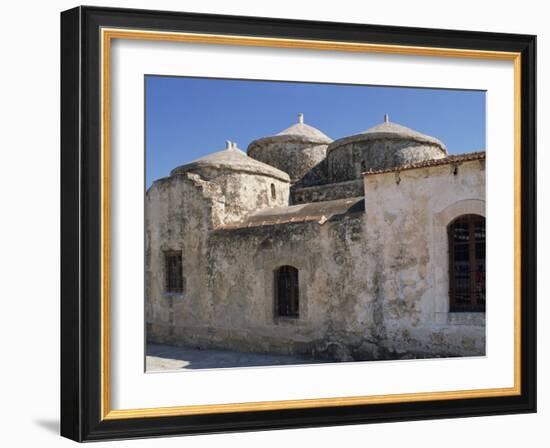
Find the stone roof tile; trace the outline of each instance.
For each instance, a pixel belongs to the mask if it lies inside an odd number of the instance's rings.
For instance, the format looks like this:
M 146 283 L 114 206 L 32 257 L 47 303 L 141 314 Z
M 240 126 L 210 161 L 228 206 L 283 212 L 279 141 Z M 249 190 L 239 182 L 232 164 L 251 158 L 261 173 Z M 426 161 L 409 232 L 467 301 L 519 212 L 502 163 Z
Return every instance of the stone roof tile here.
M 289 206 L 264 209 L 249 214 L 242 222 L 220 226 L 216 229 L 223 230 L 237 229 L 282 224 L 312 222 L 316 221 L 322 224 L 332 219 L 364 212 L 364 197 L 354 197 L 322 202 L 309 203 Z

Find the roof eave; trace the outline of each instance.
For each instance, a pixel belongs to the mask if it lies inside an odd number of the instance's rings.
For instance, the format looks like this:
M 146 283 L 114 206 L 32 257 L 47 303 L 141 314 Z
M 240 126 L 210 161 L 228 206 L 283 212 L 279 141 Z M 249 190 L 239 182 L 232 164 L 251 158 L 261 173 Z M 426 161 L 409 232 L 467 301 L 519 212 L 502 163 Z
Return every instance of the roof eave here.
M 201 162 L 199 161 L 177 167 L 170 172 L 170 176 L 192 172 L 195 170 L 206 168 L 210 168 L 218 170 L 222 170 L 238 172 L 242 172 L 254 175 L 261 175 L 271 177 L 281 181 L 290 183 L 290 178 L 287 173 L 284 172 L 275 168 L 269 169 L 261 167 L 251 167 L 241 164 L 228 165 L 223 163 Z

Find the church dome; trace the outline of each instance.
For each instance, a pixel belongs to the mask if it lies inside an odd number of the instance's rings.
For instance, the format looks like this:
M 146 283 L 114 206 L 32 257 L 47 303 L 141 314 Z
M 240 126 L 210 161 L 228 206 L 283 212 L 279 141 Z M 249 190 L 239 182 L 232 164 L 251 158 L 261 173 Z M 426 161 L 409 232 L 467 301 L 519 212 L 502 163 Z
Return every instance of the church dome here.
M 190 172 L 197 172 L 204 175 L 208 173 L 224 171 L 231 171 L 271 177 L 285 182 L 289 182 L 289 176 L 285 172 L 247 156 L 246 153 L 238 148 L 234 142 L 227 141 L 225 149 L 208 155 L 181 166 L 177 167 L 171 171 L 170 175 L 175 175 Z M 210 175 L 205 176 L 210 178 Z
M 329 168 L 330 178 L 332 182 L 360 179 L 362 173 L 372 169 L 376 170 L 390 168 L 412 163 L 443 158 L 448 155 L 445 145 L 437 138 L 423 134 L 399 124 L 390 122 L 387 113 L 383 122 L 361 133 L 339 139 L 330 144 L 327 151 L 327 157 Z
M 365 131 L 351 136 L 342 138 L 337 140 L 329 147 L 329 152 L 340 146 L 357 141 L 363 141 L 384 139 L 391 140 L 402 140 L 421 143 L 425 143 L 439 147 L 442 152 L 447 156 L 447 150 L 444 144 L 439 140 L 434 137 L 426 135 L 399 124 L 388 121 L 390 117 L 386 114 L 384 118 L 384 122 L 372 127 Z
M 289 174 L 292 183 L 299 182 L 305 186 L 319 183 L 325 175 L 318 165 L 322 163 L 326 156 L 326 150 L 332 140 L 320 130 L 305 123 L 303 114 L 299 114 L 297 123 L 274 135 L 261 138 L 253 141 L 248 147 L 247 152 L 250 157 L 275 167 Z
M 304 115 L 300 113 L 298 116 L 298 123 L 295 124 L 273 136 L 257 140 L 256 143 L 270 139 L 278 140 L 287 139 L 285 140 L 299 141 L 313 143 L 329 144 L 333 141 L 326 135 L 318 129 L 309 125 L 304 122 Z

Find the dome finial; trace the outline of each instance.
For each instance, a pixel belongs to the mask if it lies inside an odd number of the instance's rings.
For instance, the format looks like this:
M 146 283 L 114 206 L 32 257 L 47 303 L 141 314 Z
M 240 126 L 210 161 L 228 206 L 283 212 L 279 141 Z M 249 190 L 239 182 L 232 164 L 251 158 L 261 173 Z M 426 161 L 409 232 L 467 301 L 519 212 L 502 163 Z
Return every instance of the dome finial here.
M 389 116 L 386 112 L 384 115 L 384 121 L 385 123 L 389 123 Z
M 304 115 L 303 113 L 299 113 L 298 116 L 298 122 L 301 124 L 305 123 L 304 122 Z

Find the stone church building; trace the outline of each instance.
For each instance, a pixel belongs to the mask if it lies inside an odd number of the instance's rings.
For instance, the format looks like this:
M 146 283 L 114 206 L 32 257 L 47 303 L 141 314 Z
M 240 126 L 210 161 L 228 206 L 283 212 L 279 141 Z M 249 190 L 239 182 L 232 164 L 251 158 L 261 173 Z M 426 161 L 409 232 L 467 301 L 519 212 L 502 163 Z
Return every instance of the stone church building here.
M 485 355 L 485 151 L 450 156 L 443 142 L 389 121 L 387 115 L 382 123 L 366 131 L 333 141 L 319 130 L 306 124 L 301 113 L 298 122 L 280 133 L 250 142 L 246 153 L 230 142 L 220 151 L 173 169 L 169 176 L 155 181 L 146 193 L 145 258 L 147 341 L 202 349 L 211 348 L 264 353 L 291 354 L 338 361 Z

